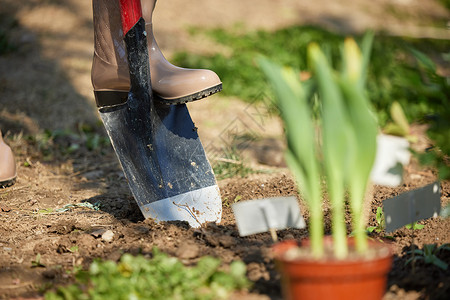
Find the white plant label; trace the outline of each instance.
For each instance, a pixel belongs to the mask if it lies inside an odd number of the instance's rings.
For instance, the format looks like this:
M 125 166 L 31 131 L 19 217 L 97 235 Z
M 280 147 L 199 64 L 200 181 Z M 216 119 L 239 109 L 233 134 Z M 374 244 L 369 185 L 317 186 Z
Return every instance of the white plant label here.
M 266 232 L 272 230 L 279 230 L 289 228 L 304 228 L 305 224 L 297 199 L 293 197 L 279 197 L 237 202 L 232 207 L 238 229 L 241 236 L 245 236 L 258 233 Z
M 408 224 L 424 219 L 432 217 L 436 217 L 439 215 L 441 207 L 440 196 L 440 187 L 439 182 L 436 182 L 421 188 L 408 192 L 402 194 L 393 198 L 388 199 L 383 202 L 384 212 L 386 227 L 386 232 L 391 232 Z
M 402 182 L 403 176 L 403 167 L 409 163 L 411 155 L 409 148 L 409 143 L 405 138 L 389 135 L 381 134 L 377 136 L 377 151 L 375 160 L 371 175 L 371 179 L 373 183 L 380 185 L 392 187 L 398 186 Z

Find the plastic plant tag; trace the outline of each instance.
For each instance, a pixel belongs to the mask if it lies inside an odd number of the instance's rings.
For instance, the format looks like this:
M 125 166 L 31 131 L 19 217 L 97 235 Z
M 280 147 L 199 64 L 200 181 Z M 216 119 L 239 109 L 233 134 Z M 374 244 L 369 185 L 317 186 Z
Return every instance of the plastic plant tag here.
M 399 228 L 404 226 L 426 218 L 435 217 L 439 215 L 441 206 L 440 199 L 440 188 L 439 181 L 418 189 L 404 193 L 396 197 L 388 199 L 383 202 L 386 227 L 386 232 L 391 232 Z
M 232 205 L 238 229 L 241 236 L 245 236 L 253 234 L 260 233 L 272 230 L 277 230 L 289 228 L 298 228 L 300 229 L 305 227 L 305 223 L 300 211 L 300 210 L 296 197 L 276 197 L 274 198 L 269 198 L 239 202 Z
M 409 150 L 409 143 L 407 139 L 401 137 L 381 134 L 377 136 L 377 152 L 375 162 L 371 174 L 371 179 L 373 183 L 380 185 L 392 187 L 397 186 L 402 183 L 403 175 L 403 166 L 409 163 L 411 154 Z

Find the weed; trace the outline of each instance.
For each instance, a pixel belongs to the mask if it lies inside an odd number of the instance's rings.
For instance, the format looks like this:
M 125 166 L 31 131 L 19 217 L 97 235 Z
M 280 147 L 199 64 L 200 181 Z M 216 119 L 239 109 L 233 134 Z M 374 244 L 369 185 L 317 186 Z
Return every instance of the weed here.
M 417 222 L 413 222 L 415 223 L 405 225 L 405 226 L 407 229 L 420 230 L 424 228 L 426 226 L 422 224 L 418 224 Z
M 422 260 L 427 264 L 433 264 L 442 269 L 443 270 L 448 270 L 448 264 L 437 257 L 437 254 L 441 251 L 450 251 L 450 244 L 444 244 L 438 247 L 434 244 L 427 244 L 423 246 L 423 249 L 415 249 L 406 253 L 418 255 L 412 257 L 405 262 L 405 265 L 407 265 L 413 261 Z
M 242 196 L 241 195 L 237 195 L 234 199 L 233 201 L 229 201 L 231 200 L 227 198 L 224 199 L 224 206 L 229 207 L 233 204 L 238 202 L 238 201 L 242 199 Z M 231 202 L 233 203 L 230 203 Z
M 41 256 L 39 252 L 36 256 L 35 260 L 31 262 L 32 268 L 41 267 L 46 267 L 45 265 L 41 263 Z
M 78 252 L 79 251 L 79 247 L 75 245 L 75 246 L 70 247 L 68 250 L 72 253 Z
M 383 232 L 386 228 L 385 219 L 382 207 L 377 207 L 376 215 L 376 219 L 377 225 L 375 226 L 370 226 L 366 228 L 366 231 L 370 233 L 375 232 L 379 233 Z M 423 229 L 425 225 L 419 224 L 416 222 L 404 226 L 408 229 L 418 230 Z
M 237 147 L 233 146 L 226 150 L 223 157 L 217 157 L 213 159 L 214 163 L 213 164 L 213 170 L 216 177 L 219 180 L 238 176 L 239 177 L 244 177 L 252 173 L 257 172 L 251 168 L 247 167 L 243 162 Z
M 97 133 L 91 125 L 84 124 L 80 124 L 76 132 L 66 129 L 49 130 L 47 129 L 43 132 L 35 136 L 29 136 L 28 140 L 35 143 L 37 146 L 39 151 L 44 155 L 44 159 L 50 160 L 56 155 L 68 155 L 80 150 L 84 149 L 88 151 L 96 151 L 101 152 L 104 148 L 104 147 L 109 145 L 109 139 Z
M 379 233 L 385 230 L 386 227 L 385 222 L 383 211 L 381 207 L 377 207 L 376 215 L 376 219 L 377 225 L 375 226 L 370 226 L 365 230 L 370 233 L 375 231 L 375 232 Z
M 100 205 L 101 204 L 97 203 L 92 204 L 88 202 L 81 202 L 83 203 L 68 204 L 62 207 L 63 208 L 54 209 L 52 208 L 40 209 L 35 213 L 42 214 L 46 214 L 59 213 L 69 211 L 76 208 L 85 208 L 89 209 L 96 210 L 96 211 L 100 209 Z
M 154 248 L 152 260 L 147 259 L 141 255 L 135 256 L 124 254 L 119 262 L 97 260 L 92 263 L 88 271 L 80 271 L 76 273 L 76 283 L 65 287 L 60 287 L 54 292 L 48 292 L 45 296 L 46 300 L 65 299 L 227 299 L 232 291 L 249 287 L 249 282 L 246 277 L 246 267 L 242 262 L 236 261 L 231 264 L 228 272 L 219 270 L 220 263 L 218 259 L 210 257 L 202 257 L 195 267 L 185 267 L 178 259 L 165 255 Z
M 38 214 L 50 214 L 54 212 L 55 211 L 51 208 L 46 208 L 48 209 L 40 209 L 35 212 Z

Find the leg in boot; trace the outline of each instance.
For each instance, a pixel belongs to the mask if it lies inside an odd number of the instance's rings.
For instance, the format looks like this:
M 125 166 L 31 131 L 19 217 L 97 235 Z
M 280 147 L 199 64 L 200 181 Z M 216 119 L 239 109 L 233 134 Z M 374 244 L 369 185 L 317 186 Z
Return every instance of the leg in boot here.
M 157 0 L 141 0 L 143 13 L 143 17 L 146 22 L 146 27 L 149 52 L 152 86 L 155 96 L 166 103 L 184 103 L 203 98 L 222 90 L 222 85 L 220 79 L 213 71 L 201 69 L 188 69 L 175 66 L 167 61 L 158 46 L 153 34 L 152 15 Z
M 5 144 L 3 140 L 1 130 L 0 132 L 0 188 L 7 187 L 15 183 L 16 175 L 16 167 L 14 157 L 12 152 L 9 146 Z
M 98 106 L 112 105 L 124 102 L 130 85 L 126 57 L 126 53 L 123 41 L 123 33 L 121 27 L 119 4 L 117 0 L 93 0 L 94 22 L 94 36 L 95 48 L 92 71 L 92 80 Z M 220 91 L 222 87 L 219 77 L 211 70 L 179 68 L 169 63 L 162 54 L 154 38 L 152 28 L 152 15 L 156 0 L 142 0 L 143 17 L 146 21 L 146 27 L 150 61 L 151 79 L 152 87 L 155 100 L 168 104 L 179 104 L 200 99 Z

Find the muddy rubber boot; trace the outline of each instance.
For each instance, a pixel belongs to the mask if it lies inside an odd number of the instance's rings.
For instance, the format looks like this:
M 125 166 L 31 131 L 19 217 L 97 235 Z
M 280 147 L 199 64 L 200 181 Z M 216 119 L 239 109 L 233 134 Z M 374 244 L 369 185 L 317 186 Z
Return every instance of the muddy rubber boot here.
M 1 130 L 0 132 L 0 188 L 4 188 L 13 185 L 17 176 L 14 156 L 9 146 L 5 144 L 3 140 Z
M 94 24 L 94 54 L 91 77 L 98 106 L 109 106 L 124 103 L 130 86 L 129 73 L 121 23 L 119 0 L 93 0 Z M 180 104 L 204 98 L 221 90 L 222 84 L 219 78 L 213 71 L 201 69 L 186 69 L 175 66 L 168 62 L 161 52 L 154 38 L 152 28 L 152 14 L 157 0 L 142 0 L 143 17 L 146 22 L 147 37 L 150 61 L 151 83 L 155 100 L 169 105 L 174 104 Z

